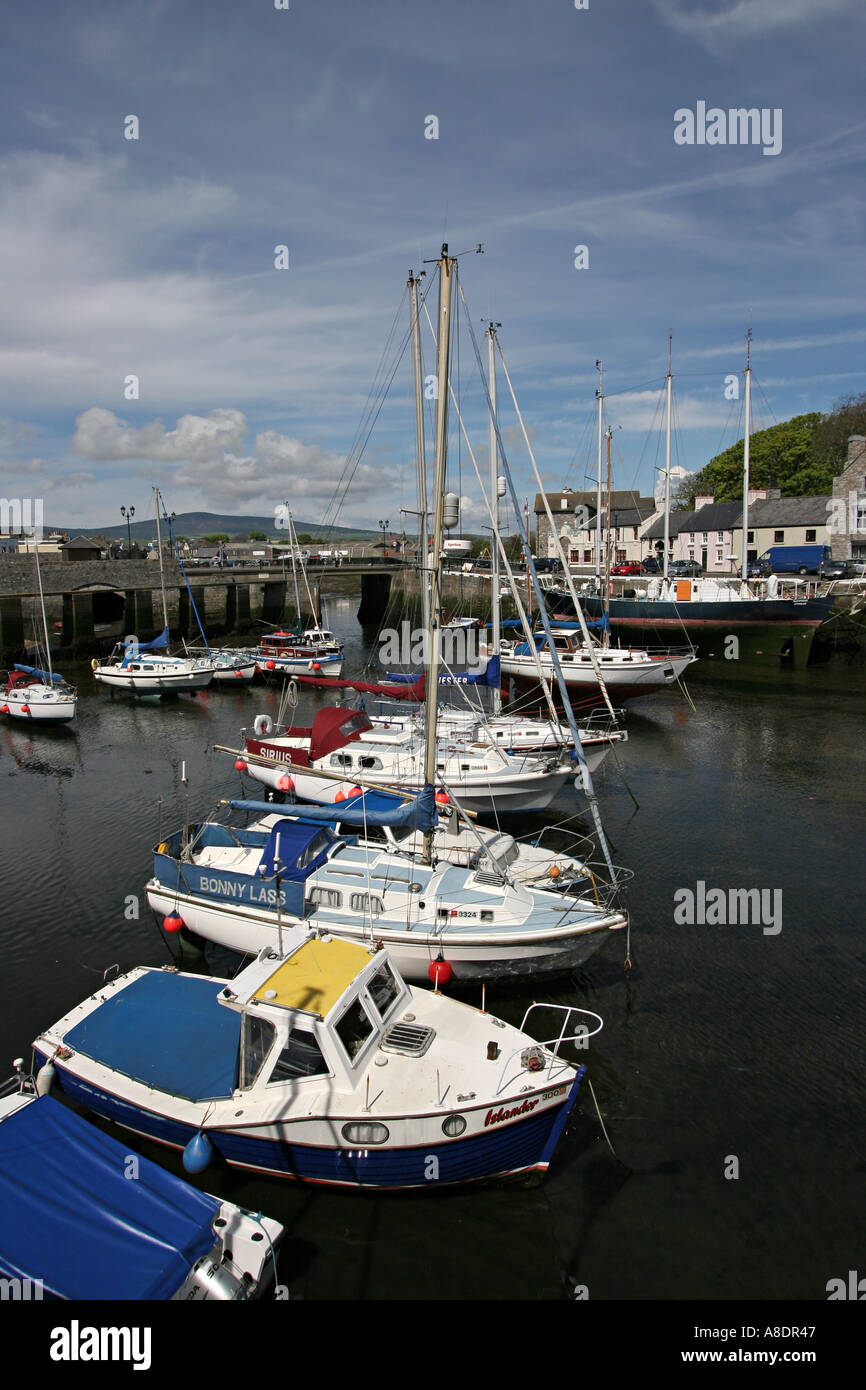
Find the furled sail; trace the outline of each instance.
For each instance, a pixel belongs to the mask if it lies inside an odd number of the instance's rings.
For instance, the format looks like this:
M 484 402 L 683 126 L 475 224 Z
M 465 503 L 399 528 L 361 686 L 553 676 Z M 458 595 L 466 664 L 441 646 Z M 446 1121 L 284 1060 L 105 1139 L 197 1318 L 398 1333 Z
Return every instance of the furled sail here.
M 229 804 L 235 809 L 267 814 L 281 813 L 295 815 L 306 821 L 337 822 L 352 827 L 377 826 L 402 827 L 426 832 L 435 829 L 438 819 L 432 784 L 426 784 L 417 796 L 399 802 L 396 797 L 377 791 L 369 791 L 337 803 L 316 806 L 300 804 L 278 806 L 273 803 L 251 800 L 231 800 Z

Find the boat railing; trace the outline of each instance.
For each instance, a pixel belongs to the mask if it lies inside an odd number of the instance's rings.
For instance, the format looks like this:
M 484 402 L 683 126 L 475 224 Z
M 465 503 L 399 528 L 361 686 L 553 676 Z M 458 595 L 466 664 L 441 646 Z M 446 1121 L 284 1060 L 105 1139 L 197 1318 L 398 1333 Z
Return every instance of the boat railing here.
M 15 1071 L 14 1075 L 0 1083 L 0 1099 L 19 1094 L 36 1094 L 36 1084 L 34 1075 L 25 1071 L 22 1058 L 16 1058 L 13 1064 Z
M 534 1002 L 526 1009 L 519 1031 L 525 1032 L 527 1022 L 534 1011 L 548 1010 L 562 1015 L 562 1024 L 557 1036 L 544 1040 L 538 1040 L 535 1044 L 514 1049 L 504 1061 L 495 1092 L 497 1096 L 524 1076 L 527 1069 L 531 1072 L 541 1071 L 546 1064 L 541 1050 L 552 1053 L 554 1060 L 550 1067 L 550 1079 L 561 1073 L 572 1070 L 572 1064 L 560 1057 L 560 1049 L 569 1043 L 574 1043 L 577 1050 L 586 1049 L 590 1038 L 598 1034 L 603 1028 L 603 1019 L 592 1011 L 562 1004 Z M 572 1014 L 585 1016 L 597 1025 L 590 1030 L 587 1024 L 578 1024 L 575 1033 L 567 1033 Z

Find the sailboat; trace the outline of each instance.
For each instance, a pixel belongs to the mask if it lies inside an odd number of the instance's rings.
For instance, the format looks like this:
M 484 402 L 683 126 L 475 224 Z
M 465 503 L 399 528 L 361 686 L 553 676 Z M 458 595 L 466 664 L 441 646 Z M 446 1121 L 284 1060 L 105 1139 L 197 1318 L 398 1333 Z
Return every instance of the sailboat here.
M 607 530 L 604 547 L 604 576 L 601 575 L 601 446 L 602 412 L 599 404 L 599 499 L 596 517 L 596 573 L 603 597 L 592 605 L 576 594 L 545 492 L 541 493 L 569 590 L 567 605 L 555 590 L 551 606 L 558 621 L 550 639 L 546 634 L 533 635 L 522 643 L 509 644 L 502 657 L 502 672 L 512 677 L 517 684 L 532 687 L 549 684 L 553 665 L 551 647 L 555 645 L 567 687 L 580 693 L 588 704 L 601 701 L 607 688 L 619 701 L 651 693 L 676 683 L 697 657 L 690 644 L 679 647 L 612 646 L 610 639 L 610 561 L 611 429 L 605 431 L 607 450 Z M 569 616 L 579 618 L 580 627 L 568 623 Z M 583 609 L 595 620 L 586 625 Z M 589 629 L 600 631 L 600 640 Z
M 313 618 L 312 626 L 305 628 L 301 620 L 301 605 L 298 583 L 298 556 L 300 552 L 291 511 L 285 507 L 290 548 L 297 623 L 293 630 L 278 630 L 267 635 L 251 653 L 257 670 L 266 679 L 273 677 L 291 678 L 300 674 L 315 682 L 320 676 L 339 678 L 343 663 L 343 646 L 332 633 L 321 627 L 307 578 L 305 566 L 301 560 L 301 569 L 308 602 Z
M 207 688 L 214 678 L 215 665 L 210 657 L 175 657 L 168 655 L 169 629 L 160 520 L 160 496 L 158 488 L 154 489 L 162 609 L 164 624 L 162 632 L 149 643 L 140 643 L 136 637 L 128 637 L 116 645 L 111 657 L 103 662 L 94 659 L 91 664 L 95 679 L 113 688 L 128 691 L 137 695 L 166 694 L 174 692 L 195 692 Z
M 34 552 L 39 596 L 46 669 L 17 663 L 7 674 L 5 686 L 0 693 L 0 712 L 11 718 L 36 723 L 67 723 L 75 717 L 77 708 L 77 692 L 61 676 L 53 671 L 49 636 L 37 541 L 34 535 Z
M 806 665 L 816 631 L 834 608 L 834 596 L 815 593 L 815 587 L 796 580 L 781 581 L 775 577 L 753 580 L 748 578 L 748 521 L 750 500 L 751 354 L 752 326 L 747 332 L 742 509 L 740 519 L 743 539 L 740 576 L 673 577 L 668 574 L 670 506 L 671 372 L 670 355 L 666 383 L 667 403 L 665 493 L 665 531 L 662 575 L 649 578 L 631 598 L 587 596 L 580 599 L 587 613 L 596 618 L 606 611 L 612 629 L 626 638 L 656 633 L 664 637 L 675 632 L 691 643 L 701 657 L 731 657 L 731 638 L 736 638 L 737 665 Z M 567 621 L 575 608 L 569 595 L 556 594 L 555 615 Z

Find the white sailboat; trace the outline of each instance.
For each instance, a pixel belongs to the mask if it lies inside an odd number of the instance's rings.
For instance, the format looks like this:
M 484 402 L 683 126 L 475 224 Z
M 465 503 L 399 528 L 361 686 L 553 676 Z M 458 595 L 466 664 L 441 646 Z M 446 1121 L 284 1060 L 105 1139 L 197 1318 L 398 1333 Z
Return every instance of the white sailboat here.
M 207 688 L 214 679 L 215 663 L 210 657 L 173 657 L 168 654 L 169 634 L 164 568 L 160 523 L 160 497 L 158 489 L 154 488 L 162 610 L 164 622 L 163 631 L 149 643 L 140 643 L 136 637 L 127 638 L 116 646 L 111 658 L 103 662 L 94 659 L 91 663 L 95 679 L 113 688 L 141 695 L 195 692 Z
M 58 674 L 53 671 L 50 644 L 37 542 L 34 535 L 34 554 L 38 586 L 46 669 L 16 663 L 7 675 L 5 686 L 0 695 L 0 712 L 11 718 L 33 723 L 67 723 L 75 717 L 77 709 L 77 691 Z

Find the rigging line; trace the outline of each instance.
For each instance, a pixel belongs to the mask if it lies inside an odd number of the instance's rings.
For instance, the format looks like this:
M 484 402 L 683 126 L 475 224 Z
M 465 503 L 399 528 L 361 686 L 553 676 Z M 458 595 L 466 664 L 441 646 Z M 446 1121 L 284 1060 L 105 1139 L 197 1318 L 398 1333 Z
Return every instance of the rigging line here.
M 411 334 L 411 326 L 404 331 L 399 353 L 388 377 L 385 368 L 398 324 L 402 316 L 408 291 L 404 289 L 383 349 L 354 438 L 347 454 L 342 474 L 322 524 L 326 531 L 326 540 L 333 530 L 345 500 L 345 495 L 357 469 L 374 426 L 403 357 Z M 332 519 L 327 519 L 332 505 L 334 509 Z
M 579 735 L 575 716 L 562 670 L 534 561 L 527 541 L 522 541 L 523 555 L 533 588 L 537 598 L 541 620 L 544 628 L 553 670 L 574 742 L 574 748 L 571 755 L 578 765 L 581 784 L 590 807 L 601 847 L 611 877 L 615 882 L 615 872 L 603 826 L 597 799 Z M 519 517 L 519 502 L 496 414 L 493 408 L 470 315 L 467 308 L 467 320 L 480 380 L 483 386 L 491 423 L 501 455 L 506 483 L 511 495 L 512 504 Z M 576 609 L 591 659 L 598 672 L 597 678 L 613 714 L 595 657 L 581 609 L 576 602 Z M 497 338 L 500 356 L 513 399 L 516 403 L 501 348 Z M 463 295 L 462 283 L 458 282 L 461 295 Z

